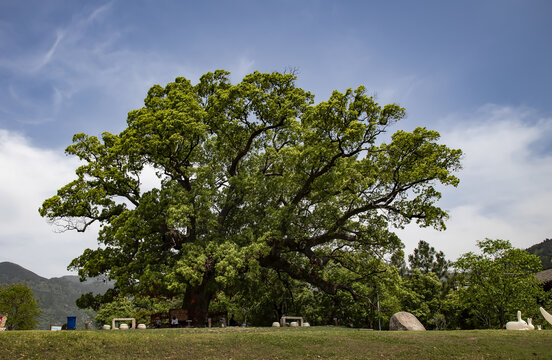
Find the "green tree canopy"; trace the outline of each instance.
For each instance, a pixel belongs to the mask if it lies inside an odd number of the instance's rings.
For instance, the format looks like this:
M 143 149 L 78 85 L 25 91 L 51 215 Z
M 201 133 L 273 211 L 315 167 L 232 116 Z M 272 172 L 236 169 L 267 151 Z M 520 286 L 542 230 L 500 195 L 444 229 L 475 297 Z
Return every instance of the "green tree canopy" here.
M 38 307 L 38 304 L 31 289 L 27 286 L 23 284 L 6 284 L 0 286 L 0 312 L 8 315 L 6 326 L 7 330 L 30 330 L 36 328 L 36 319 L 41 311 Z
M 440 134 L 424 128 L 395 132 L 386 143 L 384 135 L 390 126 L 405 116 L 405 110 L 396 104 L 381 106 L 365 93 L 364 87 L 333 93 L 328 100 L 315 104 L 313 95 L 295 86 L 295 75 L 253 72 L 236 85 L 229 83 L 228 72 L 219 70 L 202 76 L 196 85 L 181 76 L 164 87 L 155 84 L 149 91 L 143 107 L 128 113 L 127 128 L 118 135 L 104 133 L 101 138 L 78 133 L 65 153 L 81 158 L 84 164 L 76 170 L 76 178 L 43 203 L 40 214 L 66 229 L 84 231 L 93 223 L 100 223 L 99 248 L 87 250 L 70 264 L 83 278 L 105 274 L 115 281 L 115 288 L 120 294 L 171 297 L 183 294 L 183 305 L 196 321 L 203 322 L 210 302 L 218 291 L 228 291 L 238 287 L 262 268 L 283 273 L 329 294 L 345 291 L 357 300 L 364 296 L 358 283 L 368 283 L 381 269 L 373 258 L 380 258 L 402 246 L 400 240 L 390 229 L 415 221 L 420 225 L 443 229 L 447 213 L 435 205 L 440 196 L 435 184 L 457 185 L 458 179 L 453 173 L 460 168 L 461 152 L 437 143 Z M 160 183 L 151 190 L 142 188 L 144 168 L 154 168 Z
M 535 317 L 538 312 L 537 302 L 543 295 L 542 283 L 533 275 L 543 268 L 538 257 L 530 254 L 523 250 L 513 248 L 508 240 L 500 240 L 487 239 L 476 242 L 481 251 L 481 255 L 470 252 L 461 256 L 455 264 L 460 272 L 458 295 L 463 307 L 467 309 L 473 320 L 471 327 L 503 328 L 508 320 L 515 320 L 516 311 L 520 310 L 526 317 Z

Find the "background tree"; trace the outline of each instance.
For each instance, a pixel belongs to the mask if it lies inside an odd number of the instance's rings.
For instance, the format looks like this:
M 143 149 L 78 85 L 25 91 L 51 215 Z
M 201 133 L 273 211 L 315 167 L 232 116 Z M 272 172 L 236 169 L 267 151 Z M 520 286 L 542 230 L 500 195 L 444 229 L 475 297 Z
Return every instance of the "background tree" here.
M 36 328 L 36 319 L 41 312 L 35 299 L 32 290 L 27 286 L 23 284 L 8 284 L 6 285 L 0 285 L 0 313 L 4 313 L 8 315 L 6 326 L 7 330 L 30 330 Z
M 454 283 L 454 276 L 447 271 L 451 263 L 445 259 L 445 254 L 441 251 L 438 252 L 425 241 L 420 240 L 418 245 L 408 257 L 410 268 L 402 271 L 402 283 L 400 296 L 402 308 L 406 311 L 413 313 L 422 323 L 426 328 L 445 329 L 449 326 L 455 324 L 454 317 L 456 314 L 450 310 L 450 300 L 448 295 Z M 400 264 L 401 254 L 397 254 L 398 259 L 391 258 L 392 262 Z
M 428 243 L 423 240 L 419 240 L 418 247 L 413 250 L 413 254 L 407 255 L 411 270 L 419 270 L 422 274 L 426 274 L 432 272 L 436 274 L 439 280 L 445 278 L 447 275 L 450 262 L 445 259 L 445 254 L 441 251 L 437 252 L 434 247 L 431 247 Z
M 426 328 L 442 328 L 443 324 L 442 313 L 441 309 L 443 298 L 443 284 L 434 272 L 422 273 L 419 269 L 415 269 L 407 276 L 402 279 L 402 285 L 401 300 L 402 310 L 409 312 L 416 316 Z
M 97 313 L 95 318 L 97 327 L 101 328 L 104 324 L 111 325 L 114 318 L 129 318 L 134 317 L 135 313 L 135 307 L 131 300 L 126 298 L 118 298 L 108 303 L 103 304 Z M 141 321 L 142 319 L 136 320 L 140 323 L 150 323 L 149 319 L 145 322 Z
M 407 275 L 408 271 L 407 265 L 405 261 L 405 254 L 403 250 L 401 249 L 397 249 L 391 256 L 389 260 L 389 264 L 397 269 L 398 272 L 401 277 Z
M 512 248 L 510 241 L 486 239 L 476 243 L 481 250 L 481 254 L 467 253 L 461 256 L 455 264 L 460 272 L 459 277 L 458 297 L 463 307 L 470 316 L 467 326 L 472 327 L 478 327 L 497 328 L 504 327 L 507 321 L 514 320 L 516 312 L 520 310 L 524 317 L 536 317 L 538 313 L 538 300 L 543 297 L 542 283 L 533 275 L 541 269 L 541 263 L 538 257 L 530 254 L 523 250 Z
M 197 324 L 204 323 L 209 305 L 218 292 L 240 283 L 246 273 L 258 274 L 259 266 L 283 273 L 329 294 L 347 292 L 356 301 L 369 298 L 369 289 L 355 284 L 370 284 L 378 273 L 385 271 L 377 260 L 401 247 L 401 242 L 390 229 L 415 221 L 420 225 L 443 229 L 447 213 L 434 204 L 441 197 L 434 184 L 457 185 L 458 180 L 453 174 L 460 166 L 461 151 L 438 144 L 439 133 L 419 127 L 412 132 L 397 131 L 386 144 L 379 139 L 389 126 L 402 118 L 406 111 L 395 104 L 380 106 L 360 88 L 343 92 L 334 91 L 328 100 L 315 104 L 311 94 L 295 86 L 295 75 L 253 72 L 236 85 L 231 84 L 225 71 L 204 74 L 196 85 L 181 77 L 163 87 L 156 84 L 149 90 L 144 107 L 130 112 L 125 130 L 118 135 L 104 133 L 101 138 L 78 133 L 65 153 L 79 157 L 83 164 L 76 170 L 77 178 L 44 202 L 40 214 L 66 229 L 84 231 L 93 223 L 100 223 L 99 249 L 87 250 L 70 264 L 83 278 L 105 274 L 115 281 L 115 290 L 121 295 L 143 295 L 170 298 L 183 295 L 183 305 Z M 141 187 L 145 167 L 154 168 L 160 183 L 149 191 Z

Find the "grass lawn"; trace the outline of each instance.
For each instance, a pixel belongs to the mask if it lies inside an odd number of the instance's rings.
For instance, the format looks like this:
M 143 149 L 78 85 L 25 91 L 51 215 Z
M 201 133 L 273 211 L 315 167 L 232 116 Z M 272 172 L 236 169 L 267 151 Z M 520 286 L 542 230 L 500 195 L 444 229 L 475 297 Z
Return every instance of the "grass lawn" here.
M 219 359 L 552 359 L 552 330 L 534 331 L 477 330 L 471 331 L 383 332 L 365 330 L 329 327 L 311 327 L 307 328 L 260 328 L 172 329 L 115 331 L 14 331 L 0 332 L 0 359 Z

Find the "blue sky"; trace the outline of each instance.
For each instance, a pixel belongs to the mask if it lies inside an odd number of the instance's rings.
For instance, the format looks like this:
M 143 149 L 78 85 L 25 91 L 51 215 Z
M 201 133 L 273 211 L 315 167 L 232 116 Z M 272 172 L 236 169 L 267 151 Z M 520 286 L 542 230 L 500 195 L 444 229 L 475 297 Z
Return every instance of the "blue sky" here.
M 465 155 L 460 187 L 445 190 L 441 204 L 451 215 L 446 232 L 419 230 L 410 226 L 400 232 L 408 253 L 423 238 L 452 259 L 475 248 L 475 242 L 486 237 L 509 239 L 516 247 L 526 247 L 552 236 L 550 216 L 552 161 L 552 45 L 552 2 L 548 1 L 235 1 L 24 1 L 0 1 L 0 261 L 14 261 L 46 277 L 64 275 L 66 265 L 86 248 L 95 246 L 94 234 L 56 233 L 36 212 L 42 201 L 71 179 L 77 162 L 62 153 L 74 133 L 85 132 L 96 136 L 104 131 L 119 132 L 124 128 L 127 111 L 140 107 L 150 85 L 166 83 L 181 75 L 195 82 L 204 72 L 220 69 L 231 70 L 233 82 L 254 70 L 267 72 L 297 69 L 298 85 L 313 92 L 321 102 L 333 91 L 363 85 L 382 103 L 396 102 L 407 108 L 408 117 L 395 128 L 410 130 L 420 125 L 440 131 L 443 143 L 465 150 Z

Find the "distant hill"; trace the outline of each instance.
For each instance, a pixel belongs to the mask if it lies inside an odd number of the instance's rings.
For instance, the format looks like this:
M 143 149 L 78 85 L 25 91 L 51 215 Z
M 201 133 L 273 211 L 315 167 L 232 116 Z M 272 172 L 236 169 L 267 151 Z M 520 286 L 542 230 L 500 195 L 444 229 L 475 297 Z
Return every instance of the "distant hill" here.
M 0 284 L 21 283 L 25 283 L 32 289 L 42 311 L 37 323 L 37 329 L 49 329 L 50 324 L 64 324 L 67 320 L 67 316 L 77 316 L 77 328 L 84 328 L 84 321 L 92 322 L 95 315 L 92 311 L 79 309 L 74 302 L 83 294 L 88 292 L 99 293 L 103 293 L 112 286 L 110 284 L 98 279 L 90 279 L 84 282 L 80 282 L 78 276 L 65 276 L 58 278 L 47 279 L 36 274 L 16 264 L 8 262 L 2 262 L 0 265 Z
M 552 239 L 546 239 L 542 242 L 534 245 L 525 250 L 530 253 L 538 256 L 541 260 L 543 266 L 543 270 L 552 269 Z

